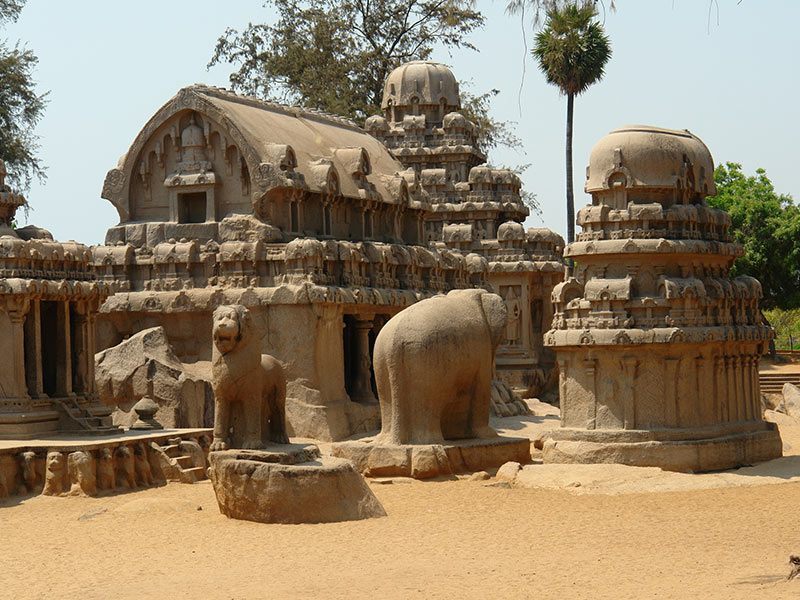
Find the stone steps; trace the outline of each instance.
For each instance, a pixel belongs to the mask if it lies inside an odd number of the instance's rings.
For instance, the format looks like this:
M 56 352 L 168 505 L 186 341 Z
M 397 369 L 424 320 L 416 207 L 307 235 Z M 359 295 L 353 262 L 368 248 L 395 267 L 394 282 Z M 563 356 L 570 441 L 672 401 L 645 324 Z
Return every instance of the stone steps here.
M 167 445 L 162 446 L 153 441 L 150 446 L 161 456 L 164 473 L 167 479 L 184 483 L 193 483 L 203 480 L 207 478 L 205 466 L 194 466 L 194 458 L 188 454 L 184 454 L 180 446 L 181 440 L 169 439 Z
M 759 377 L 761 392 L 766 393 L 778 394 L 782 393 L 784 383 L 791 383 L 800 387 L 800 372 L 765 373 L 761 372 Z
M 112 425 L 106 425 L 102 417 L 94 416 L 86 409 L 80 406 L 74 398 L 69 400 L 55 398 L 54 400 L 57 404 L 67 416 L 71 422 L 78 426 L 73 429 L 66 428 L 64 431 L 70 433 L 86 433 L 96 435 L 109 435 L 121 432 L 120 428 Z

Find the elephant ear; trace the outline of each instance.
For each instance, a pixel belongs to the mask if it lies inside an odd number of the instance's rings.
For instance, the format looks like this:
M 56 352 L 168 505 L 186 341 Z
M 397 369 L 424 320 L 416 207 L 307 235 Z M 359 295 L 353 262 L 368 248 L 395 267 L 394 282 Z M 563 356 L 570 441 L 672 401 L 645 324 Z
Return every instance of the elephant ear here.
M 507 317 L 507 311 L 505 303 L 499 295 L 487 292 L 481 295 L 481 302 L 483 310 L 489 329 L 492 341 L 493 347 L 497 347 L 502 339 Z

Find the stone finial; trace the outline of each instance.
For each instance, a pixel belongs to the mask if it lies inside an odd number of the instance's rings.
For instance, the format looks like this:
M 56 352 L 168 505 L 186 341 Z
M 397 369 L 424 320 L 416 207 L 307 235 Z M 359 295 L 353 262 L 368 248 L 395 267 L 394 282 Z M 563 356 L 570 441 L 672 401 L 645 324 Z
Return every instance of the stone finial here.
M 131 429 L 140 430 L 148 430 L 163 429 L 163 427 L 154 417 L 155 413 L 159 410 L 159 406 L 154 400 L 147 396 L 144 396 L 134 405 L 133 410 L 137 413 L 138 419 L 131 427 Z

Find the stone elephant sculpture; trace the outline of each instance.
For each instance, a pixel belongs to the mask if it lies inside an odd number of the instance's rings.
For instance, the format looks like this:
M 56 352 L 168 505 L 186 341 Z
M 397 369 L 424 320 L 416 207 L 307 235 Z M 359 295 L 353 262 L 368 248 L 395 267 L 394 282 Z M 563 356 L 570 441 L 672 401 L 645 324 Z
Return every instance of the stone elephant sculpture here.
M 286 377 L 282 366 L 274 357 L 261 354 L 260 343 L 252 318 L 246 307 L 239 305 L 219 306 L 213 313 L 212 383 L 215 399 L 214 431 L 210 451 L 234 448 L 259 449 L 271 443 L 288 443 L 285 415 Z
M 481 290 L 458 290 L 424 300 L 398 313 L 380 331 L 374 344 L 374 370 L 381 411 L 382 429 L 375 442 L 386 444 L 423 444 L 440 443 L 445 439 L 492 437 L 497 435 L 489 426 L 491 395 L 495 351 L 501 340 L 506 322 L 506 307 L 500 296 Z

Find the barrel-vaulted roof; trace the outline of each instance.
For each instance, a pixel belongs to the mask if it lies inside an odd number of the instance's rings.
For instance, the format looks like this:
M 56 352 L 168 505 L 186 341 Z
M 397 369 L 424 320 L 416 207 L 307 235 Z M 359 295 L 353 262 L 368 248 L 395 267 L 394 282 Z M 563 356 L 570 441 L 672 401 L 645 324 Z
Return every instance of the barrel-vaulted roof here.
M 131 213 L 130 198 L 131 184 L 140 160 L 140 154 L 150 138 L 166 125 L 174 115 L 189 110 L 199 113 L 212 121 L 239 149 L 262 197 L 277 187 L 291 187 L 314 192 L 332 192 L 348 197 L 422 206 L 423 197 L 414 188 L 410 193 L 406 169 L 391 156 L 385 146 L 347 119 L 318 111 L 263 101 L 238 95 L 221 88 L 196 84 L 182 89 L 156 112 L 140 131 L 129 150 L 107 174 L 101 196 L 116 206 L 123 222 L 129 220 Z

